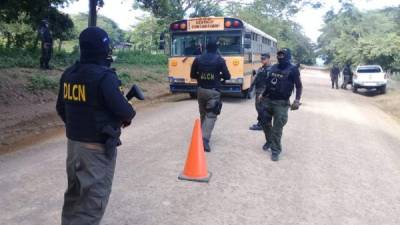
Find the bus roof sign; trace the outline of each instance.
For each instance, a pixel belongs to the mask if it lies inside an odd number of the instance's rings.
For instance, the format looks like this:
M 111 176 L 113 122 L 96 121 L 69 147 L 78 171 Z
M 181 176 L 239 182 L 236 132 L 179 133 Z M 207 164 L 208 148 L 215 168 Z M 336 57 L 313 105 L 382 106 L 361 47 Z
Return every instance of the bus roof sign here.
M 188 31 L 217 31 L 224 30 L 224 18 L 214 18 L 210 17 L 206 18 L 207 17 L 203 17 L 201 18 L 192 18 L 188 20 Z

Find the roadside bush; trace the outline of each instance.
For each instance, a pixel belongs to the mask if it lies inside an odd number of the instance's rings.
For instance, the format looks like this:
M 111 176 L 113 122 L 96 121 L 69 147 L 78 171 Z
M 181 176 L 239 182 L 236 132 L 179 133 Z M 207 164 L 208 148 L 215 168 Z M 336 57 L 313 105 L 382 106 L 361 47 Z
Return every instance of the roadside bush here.
M 116 53 L 117 59 L 116 58 L 116 63 L 124 63 L 138 65 L 138 64 L 145 65 L 166 65 L 167 63 L 167 56 L 163 54 L 156 54 L 146 53 L 135 51 L 120 51 Z
M 28 78 L 29 80 L 27 87 L 28 90 L 32 92 L 34 92 L 42 90 L 56 90 L 58 87 L 58 81 L 54 78 L 45 75 L 37 74 L 30 77 Z
M 7 48 L 0 48 L 0 68 L 24 67 L 25 68 L 35 68 L 39 67 L 40 49 L 32 50 L 27 49 Z M 64 51 L 54 51 L 50 64 L 51 66 L 60 67 L 64 67 L 73 64 L 78 57 L 78 52 L 74 50 L 71 54 Z
M 123 86 L 125 86 L 131 82 L 132 80 L 131 76 L 127 73 L 125 72 L 121 72 L 123 73 L 117 73 L 118 75 L 118 77 L 121 81 Z

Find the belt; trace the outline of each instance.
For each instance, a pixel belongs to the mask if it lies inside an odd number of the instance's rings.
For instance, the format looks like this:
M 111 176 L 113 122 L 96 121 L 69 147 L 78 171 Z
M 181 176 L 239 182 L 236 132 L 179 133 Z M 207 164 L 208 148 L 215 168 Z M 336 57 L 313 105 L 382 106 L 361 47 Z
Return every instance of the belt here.
M 82 143 L 82 145 L 85 149 L 86 148 L 90 150 L 93 150 L 101 152 L 104 152 L 105 150 L 105 146 L 104 144 L 96 143 Z

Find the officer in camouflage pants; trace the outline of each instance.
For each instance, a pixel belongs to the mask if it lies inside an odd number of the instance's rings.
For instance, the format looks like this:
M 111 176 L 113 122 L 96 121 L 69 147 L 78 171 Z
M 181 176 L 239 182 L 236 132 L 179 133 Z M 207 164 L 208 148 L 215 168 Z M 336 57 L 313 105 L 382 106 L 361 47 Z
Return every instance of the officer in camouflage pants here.
M 293 110 L 297 110 L 300 105 L 300 101 L 302 90 L 302 84 L 298 67 L 291 64 L 291 54 L 289 49 L 285 48 L 277 52 L 278 64 L 273 65 L 270 69 L 267 77 L 265 90 L 262 96 L 263 111 L 262 116 L 262 124 L 266 139 L 266 144 L 262 147 L 266 151 L 271 148 L 271 161 L 279 161 L 279 155 L 282 150 L 281 139 L 283 131 L 283 128 L 286 124 L 288 120 L 288 111 L 290 107 Z M 296 86 L 296 98 L 291 106 L 289 100 L 294 88 Z

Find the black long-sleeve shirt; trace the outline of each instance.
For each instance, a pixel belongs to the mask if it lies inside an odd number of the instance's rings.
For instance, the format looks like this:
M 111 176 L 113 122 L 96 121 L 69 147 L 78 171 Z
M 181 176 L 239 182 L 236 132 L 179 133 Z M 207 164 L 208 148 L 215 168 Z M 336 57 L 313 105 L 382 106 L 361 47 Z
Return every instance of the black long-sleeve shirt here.
M 210 89 L 214 88 L 216 89 L 220 88 L 221 84 L 221 80 L 230 80 L 231 76 L 226 64 L 225 60 L 221 56 L 216 53 L 207 53 L 196 58 L 193 63 L 191 69 L 191 78 L 197 80 L 199 86 L 203 88 Z

